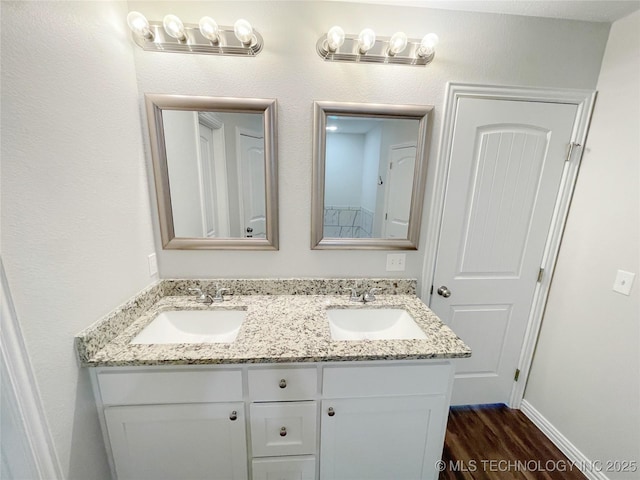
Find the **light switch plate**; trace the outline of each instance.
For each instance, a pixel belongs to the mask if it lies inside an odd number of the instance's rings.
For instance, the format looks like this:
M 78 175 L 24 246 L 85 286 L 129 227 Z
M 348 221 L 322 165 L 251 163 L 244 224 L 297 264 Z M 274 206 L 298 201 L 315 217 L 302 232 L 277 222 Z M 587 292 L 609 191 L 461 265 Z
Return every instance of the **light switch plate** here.
M 386 271 L 405 271 L 406 254 L 388 254 L 386 264 Z
M 148 256 L 149 273 L 151 277 L 156 276 L 158 273 L 158 268 L 156 254 L 154 253 L 149 255 Z
M 618 270 L 614 283 L 613 287 L 613 291 L 629 296 L 635 276 L 635 273 L 625 271 L 621 270 Z

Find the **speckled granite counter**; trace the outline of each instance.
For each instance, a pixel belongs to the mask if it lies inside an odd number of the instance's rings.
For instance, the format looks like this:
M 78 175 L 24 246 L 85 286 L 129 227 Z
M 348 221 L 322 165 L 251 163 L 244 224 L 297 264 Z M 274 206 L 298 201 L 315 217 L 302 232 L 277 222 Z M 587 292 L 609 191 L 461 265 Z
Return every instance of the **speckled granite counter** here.
M 209 287 L 214 280 L 205 282 L 169 280 L 154 285 L 126 304 L 77 335 L 75 341 L 80 363 L 84 366 L 122 366 L 200 364 L 308 362 L 404 359 L 459 358 L 471 356 L 471 350 L 415 296 L 415 281 L 374 280 L 367 280 L 365 286 L 378 286 L 384 290 L 375 302 L 365 304 L 350 302 L 346 294 L 334 295 L 353 283 L 346 280 L 335 280 L 335 285 L 320 284 L 321 295 L 292 293 L 291 288 L 275 288 L 263 294 L 246 295 L 248 287 L 252 292 L 264 293 L 265 289 L 235 283 L 234 295 L 226 297 L 225 302 L 208 306 L 197 303 L 193 297 L 182 295 L 191 286 Z M 130 344 L 131 340 L 162 311 L 186 309 L 246 309 L 247 315 L 235 342 L 228 344 Z M 332 341 L 325 309 L 341 307 L 354 308 L 405 308 L 427 335 L 427 339 L 421 340 Z M 316 293 L 319 288 L 303 288 L 304 292 Z M 225 287 L 234 281 L 219 281 Z

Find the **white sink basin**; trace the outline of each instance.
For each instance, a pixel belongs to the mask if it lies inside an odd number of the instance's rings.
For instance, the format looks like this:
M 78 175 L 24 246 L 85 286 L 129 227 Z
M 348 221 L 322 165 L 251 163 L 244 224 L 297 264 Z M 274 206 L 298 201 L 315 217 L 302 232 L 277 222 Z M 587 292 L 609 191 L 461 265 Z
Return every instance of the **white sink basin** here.
M 341 309 L 326 309 L 332 340 L 390 340 L 413 339 L 427 339 L 426 335 L 406 310 L 398 308 L 372 308 L 366 309 L 345 308 Z
M 246 316 L 246 311 L 242 310 L 182 310 L 178 311 L 166 311 L 161 313 L 130 342 L 134 344 L 167 344 L 190 343 L 230 343 L 234 341 Z

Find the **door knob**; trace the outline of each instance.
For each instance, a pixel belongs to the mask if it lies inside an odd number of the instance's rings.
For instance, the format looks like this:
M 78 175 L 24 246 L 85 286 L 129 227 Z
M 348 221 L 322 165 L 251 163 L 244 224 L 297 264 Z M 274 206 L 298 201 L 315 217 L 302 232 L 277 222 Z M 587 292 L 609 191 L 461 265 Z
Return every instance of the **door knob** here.
M 446 286 L 442 286 L 438 288 L 437 293 L 445 298 L 447 298 L 451 296 L 451 292 Z

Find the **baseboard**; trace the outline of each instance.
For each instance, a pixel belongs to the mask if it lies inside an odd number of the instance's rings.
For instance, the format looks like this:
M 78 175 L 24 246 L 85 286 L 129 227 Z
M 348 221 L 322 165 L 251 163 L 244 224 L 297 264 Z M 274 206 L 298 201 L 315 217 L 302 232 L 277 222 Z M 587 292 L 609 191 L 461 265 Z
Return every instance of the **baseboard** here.
M 601 471 L 574 445 L 552 424 L 526 400 L 521 401 L 520 409 L 526 417 L 543 432 L 574 465 L 590 480 L 609 480 L 609 478 Z

